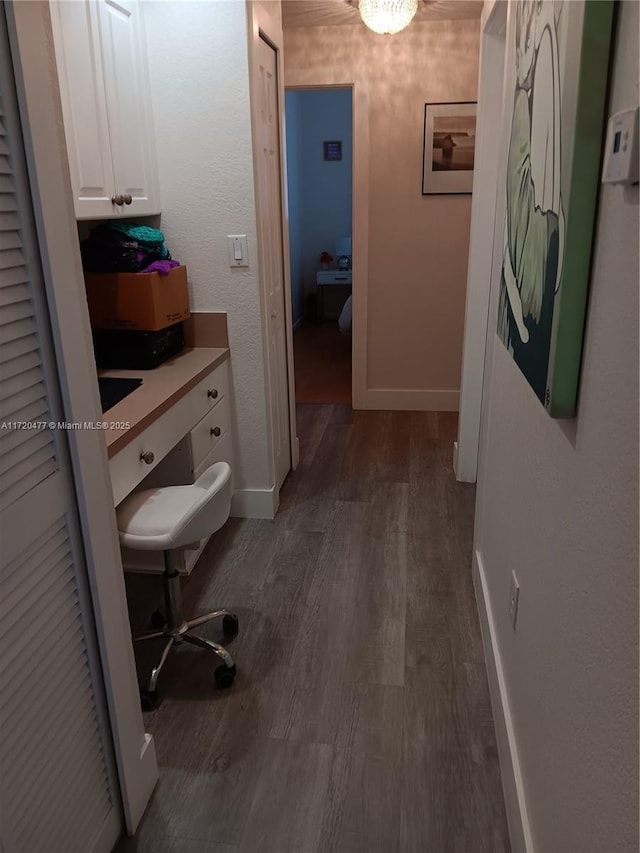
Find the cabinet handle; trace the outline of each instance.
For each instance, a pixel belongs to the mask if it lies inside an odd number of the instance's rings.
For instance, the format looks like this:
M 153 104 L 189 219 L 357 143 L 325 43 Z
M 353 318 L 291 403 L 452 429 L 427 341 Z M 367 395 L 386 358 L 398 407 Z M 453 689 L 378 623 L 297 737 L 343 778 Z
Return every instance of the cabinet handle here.
M 116 205 L 121 206 L 124 204 L 124 199 L 123 195 L 119 194 L 118 194 L 111 196 L 111 202 Z
M 140 453 L 140 460 L 144 462 L 149 465 L 153 463 L 155 458 L 153 452 L 149 451 Z
M 211 436 L 216 436 L 216 437 L 220 436 L 221 432 L 221 431 L 220 427 L 215 427 L 210 429 L 210 432 Z
M 132 195 L 130 194 L 125 194 L 123 197 L 124 203 L 129 206 L 132 202 Z
M 218 396 L 218 390 L 216 389 L 208 389 L 207 394 L 208 397 L 212 399 L 216 399 Z

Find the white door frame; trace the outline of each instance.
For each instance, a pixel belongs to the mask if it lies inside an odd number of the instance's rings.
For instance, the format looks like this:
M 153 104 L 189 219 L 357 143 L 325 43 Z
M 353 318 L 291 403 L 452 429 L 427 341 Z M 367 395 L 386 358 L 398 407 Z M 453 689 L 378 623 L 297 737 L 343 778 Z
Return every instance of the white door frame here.
M 367 81 L 356 71 L 348 68 L 337 70 L 328 67 L 322 71 L 286 68 L 286 90 L 303 90 L 331 88 L 348 88 L 352 90 L 352 236 L 353 244 L 352 277 L 352 409 L 376 408 L 368 399 L 367 370 L 368 294 L 368 241 L 369 219 L 369 97 Z
M 35 218 L 65 417 L 78 422 L 102 420 L 75 216 L 54 54 L 49 4 L 45 2 L 6 3 L 8 24 Z M 67 434 L 88 574 L 125 821 L 129 834 L 135 831 L 159 776 L 152 736 L 144 732 L 109 471 L 103 432 L 83 429 L 71 431 Z
M 496 200 L 503 122 L 503 99 L 505 0 L 490 0 L 484 4 L 481 19 L 481 33 L 477 136 L 473 190 L 463 349 L 463 356 L 457 448 L 454 454 L 454 464 L 457 481 L 473 482 L 477 479 L 478 455 L 480 435 L 482 397 L 487 336 L 493 332 L 487 328 L 491 285 Z
M 253 157 L 254 163 L 254 182 L 256 197 L 256 212 L 259 208 L 260 181 L 257 171 L 259 161 L 259 136 L 255 130 L 259 125 L 259 116 L 256 93 L 258 60 L 257 53 L 260 37 L 269 43 L 276 55 L 280 156 L 281 191 L 282 243 L 284 280 L 285 320 L 291 463 L 292 470 L 297 469 L 299 458 L 299 444 L 297 434 L 293 348 L 291 286 L 286 174 L 286 140 L 284 122 L 285 103 L 284 98 L 283 37 L 281 21 L 272 16 L 263 5 L 247 0 L 248 49 Z M 262 317 L 264 365 L 268 365 L 269 361 L 267 352 L 269 315 L 265 298 L 265 289 L 262 285 L 262 271 L 260 271 L 260 300 Z M 273 510 L 275 515 L 279 501 L 273 447 L 272 425 L 270 416 L 267 420 L 269 433 L 270 461 L 270 477 L 275 486 L 276 493 Z M 265 384 L 268 396 L 271 392 L 271 376 L 265 367 Z M 267 397 L 266 404 L 269 413 L 270 401 Z M 257 228 L 259 243 L 261 237 Z

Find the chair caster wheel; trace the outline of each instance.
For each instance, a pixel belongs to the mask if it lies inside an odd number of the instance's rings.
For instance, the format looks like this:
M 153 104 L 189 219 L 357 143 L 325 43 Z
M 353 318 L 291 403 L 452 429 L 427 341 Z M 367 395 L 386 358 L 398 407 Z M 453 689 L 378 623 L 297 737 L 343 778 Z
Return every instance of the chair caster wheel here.
M 228 614 L 223 617 L 222 623 L 223 633 L 225 638 L 235 637 L 238 633 L 239 629 L 238 617 L 234 614 Z
M 152 691 L 144 689 L 141 692 L 141 703 L 142 711 L 149 711 L 153 710 L 157 707 L 159 700 L 158 689 Z
M 159 610 L 155 610 L 151 615 L 150 620 L 151 626 L 156 629 L 159 630 L 163 629 L 166 623 L 166 619 L 163 613 Z
M 217 668 L 214 673 L 214 676 L 217 687 L 221 689 L 226 689 L 232 686 L 236 673 L 236 666 L 228 667 L 224 665 Z

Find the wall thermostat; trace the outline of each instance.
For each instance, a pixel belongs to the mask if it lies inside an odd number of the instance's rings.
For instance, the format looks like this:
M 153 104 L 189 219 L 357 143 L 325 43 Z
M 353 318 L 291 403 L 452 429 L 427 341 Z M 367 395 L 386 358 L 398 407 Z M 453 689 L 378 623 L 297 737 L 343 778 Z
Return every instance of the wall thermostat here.
M 639 178 L 638 163 L 638 134 L 639 110 L 636 108 L 615 113 L 609 120 L 607 134 L 605 156 L 602 183 L 631 184 L 638 183 Z

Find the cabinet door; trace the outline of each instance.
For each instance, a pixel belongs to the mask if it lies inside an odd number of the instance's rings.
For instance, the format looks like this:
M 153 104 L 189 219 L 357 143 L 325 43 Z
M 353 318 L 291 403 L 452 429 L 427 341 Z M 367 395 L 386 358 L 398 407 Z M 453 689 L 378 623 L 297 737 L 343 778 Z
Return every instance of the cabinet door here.
M 82 219 L 109 217 L 117 214 L 117 208 L 111 200 L 115 190 L 104 83 L 96 5 L 89 2 L 52 2 L 50 6 L 65 130 L 76 217 Z
M 120 194 L 132 196 L 132 203 L 119 207 L 119 215 L 130 216 L 160 212 L 153 126 L 141 3 L 131 0 L 98 0 L 106 98 L 116 191 Z

